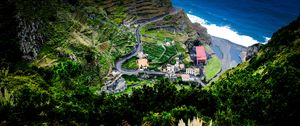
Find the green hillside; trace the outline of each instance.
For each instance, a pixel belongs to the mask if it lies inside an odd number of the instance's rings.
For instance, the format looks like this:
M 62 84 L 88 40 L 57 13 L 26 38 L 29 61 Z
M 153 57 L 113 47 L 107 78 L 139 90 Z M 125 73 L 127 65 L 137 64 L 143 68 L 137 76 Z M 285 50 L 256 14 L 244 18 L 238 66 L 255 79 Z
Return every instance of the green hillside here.
M 220 79 L 210 86 L 208 88 L 213 95 L 217 97 L 217 110 L 215 116 L 219 124 L 224 125 L 230 125 L 253 124 L 257 123 L 266 125 L 295 124 L 299 115 L 299 111 L 298 106 L 300 102 L 299 98 L 300 94 L 300 77 L 299 79 L 300 71 L 300 59 L 299 61 L 300 53 L 300 18 L 299 18 L 287 26 L 274 33 L 272 39 L 264 46 L 262 48 L 255 57 L 233 69 L 228 71 L 222 75 Z

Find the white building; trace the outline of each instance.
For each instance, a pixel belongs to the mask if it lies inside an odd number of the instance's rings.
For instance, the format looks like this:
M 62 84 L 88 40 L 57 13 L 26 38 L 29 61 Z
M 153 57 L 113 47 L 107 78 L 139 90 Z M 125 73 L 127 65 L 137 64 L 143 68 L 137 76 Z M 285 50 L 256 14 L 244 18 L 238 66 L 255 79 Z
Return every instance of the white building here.
M 195 67 L 191 68 L 186 68 L 186 74 L 198 76 L 197 75 L 201 74 L 200 73 L 200 69 Z

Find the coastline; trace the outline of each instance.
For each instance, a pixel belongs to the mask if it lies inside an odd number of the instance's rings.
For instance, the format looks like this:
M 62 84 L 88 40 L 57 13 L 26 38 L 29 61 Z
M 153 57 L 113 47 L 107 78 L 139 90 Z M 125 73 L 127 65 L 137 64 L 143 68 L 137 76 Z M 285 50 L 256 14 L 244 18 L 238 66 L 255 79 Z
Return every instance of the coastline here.
M 194 15 L 189 14 L 187 13 L 188 18 L 190 19 L 192 23 L 198 23 L 202 26 L 206 28 L 208 33 L 211 37 L 211 44 L 210 46 L 214 52 L 217 57 L 221 60 L 222 64 L 222 69 L 220 73 L 221 74 L 227 70 L 236 66 L 244 61 L 248 47 L 249 47 L 255 44 L 260 43 L 249 36 L 241 35 L 240 35 L 236 32 L 225 26 L 217 26 L 214 24 L 209 24 L 203 19 Z
M 247 52 L 247 47 L 242 46 L 225 39 L 213 36 L 211 36 L 211 38 L 212 42 L 210 46 L 222 63 L 221 69 L 219 73 L 215 75 L 215 77 L 208 81 L 215 80 L 213 79 L 217 78 L 226 71 L 231 68 L 235 67 L 239 64 L 243 62 L 246 55 L 245 54 L 246 50 Z
M 214 36 L 211 36 L 212 42 L 212 44 L 210 46 L 213 50 L 215 53 L 221 60 L 226 59 L 226 62 L 224 63 L 230 63 L 232 64 L 227 67 L 229 68 L 230 66 L 232 67 L 236 66 L 238 64 L 243 62 L 244 56 L 240 54 L 243 54 L 241 53 L 246 52 L 248 47 L 245 47 L 241 45 L 237 44 L 225 39 Z
M 236 44 L 241 46 L 248 47 L 261 42 L 258 41 L 251 37 L 246 35 L 242 35 L 237 32 L 233 30 L 228 26 L 218 26 L 215 24 L 210 24 L 205 20 L 200 17 L 187 13 L 188 18 L 190 19 L 192 23 L 198 23 L 202 26 L 206 28 L 209 35 L 214 36 L 220 38 L 225 39 L 231 42 L 232 43 Z M 269 38 L 266 38 L 266 42 L 267 42 Z

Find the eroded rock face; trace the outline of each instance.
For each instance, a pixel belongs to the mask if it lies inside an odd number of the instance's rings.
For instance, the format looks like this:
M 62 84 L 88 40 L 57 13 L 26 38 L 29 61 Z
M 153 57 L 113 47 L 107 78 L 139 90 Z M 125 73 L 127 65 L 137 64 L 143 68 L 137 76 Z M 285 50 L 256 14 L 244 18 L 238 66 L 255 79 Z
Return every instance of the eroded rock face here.
M 256 44 L 255 44 L 247 48 L 247 50 L 245 60 L 247 60 L 251 58 L 258 53 L 259 49 L 260 50 L 262 46 L 262 44 L 258 43 Z
M 43 42 L 43 38 L 41 32 L 40 34 L 40 29 L 42 26 L 42 22 L 37 20 L 38 21 L 29 20 L 25 20 L 23 19 L 19 16 L 17 16 L 17 19 L 19 23 L 17 29 L 18 29 L 18 33 L 17 35 L 19 39 L 20 43 L 20 49 L 23 54 L 22 58 L 26 60 L 30 60 L 34 59 L 37 55 L 40 48 L 40 46 Z
M 199 37 L 198 36 L 198 41 L 203 42 L 201 43 L 205 43 L 209 45 L 210 45 L 212 40 L 211 41 L 211 36 L 207 33 L 207 29 L 199 24 L 200 23 L 195 23 L 192 25 L 193 29 L 194 30 L 195 30 L 197 34 Z

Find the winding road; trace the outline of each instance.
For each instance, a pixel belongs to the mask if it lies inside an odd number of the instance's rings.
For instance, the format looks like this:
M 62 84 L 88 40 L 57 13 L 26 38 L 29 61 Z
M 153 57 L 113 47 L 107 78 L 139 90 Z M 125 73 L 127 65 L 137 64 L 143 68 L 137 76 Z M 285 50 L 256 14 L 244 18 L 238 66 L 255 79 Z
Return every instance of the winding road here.
M 128 60 L 132 58 L 138 54 L 138 52 L 142 50 L 142 46 L 141 37 L 140 31 L 142 27 L 150 23 L 157 21 L 162 20 L 165 16 L 172 15 L 176 14 L 182 10 L 180 9 L 174 9 L 168 14 L 162 15 L 147 19 L 143 19 L 135 21 L 134 24 L 138 24 L 137 28 L 135 29 L 136 41 L 136 45 L 135 45 L 133 50 L 128 54 L 122 58 L 117 61 L 115 67 L 117 70 L 123 74 L 128 75 L 137 75 L 140 73 L 144 73 L 150 75 L 158 75 L 162 76 L 167 74 L 162 72 L 152 71 L 136 70 L 123 69 L 122 66 L 122 64 L 126 62 Z M 195 82 L 198 82 L 202 87 L 205 86 L 205 82 L 204 84 L 199 77 L 193 77 Z
M 161 20 L 166 16 L 171 15 L 177 14 L 180 10 L 181 9 L 174 9 L 168 14 L 158 16 L 151 18 L 145 19 L 141 19 L 134 22 L 134 24 L 138 24 L 137 28 L 135 30 L 136 40 L 136 44 L 134 47 L 134 48 L 131 53 L 128 54 L 116 62 L 116 69 L 123 74 L 128 75 L 137 75 L 140 73 L 144 73 L 152 75 L 165 75 L 165 73 L 153 71 L 134 70 L 123 69 L 122 66 L 123 63 L 137 55 L 140 50 L 141 52 L 142 46 L 141 37 L 140 33 L 140 29 L 144 26 L 150 23 Z

